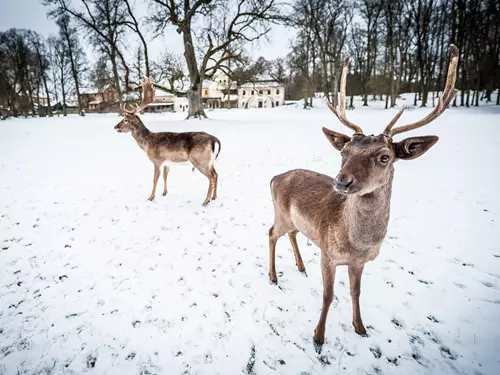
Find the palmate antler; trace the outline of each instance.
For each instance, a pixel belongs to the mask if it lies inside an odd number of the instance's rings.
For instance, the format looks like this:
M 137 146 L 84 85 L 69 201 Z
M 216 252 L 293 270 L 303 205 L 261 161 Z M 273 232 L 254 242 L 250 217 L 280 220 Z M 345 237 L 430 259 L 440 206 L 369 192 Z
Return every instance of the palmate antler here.
M 343 67 L 340 84 L 340 94 L 339 109 L 337 110 L 330 102 L 325 95 L 325 100 L 329 109 L 331 110 L 344 125 L 353 130 L 354 130 L 355 134 L 364 134 L 361 128 L 348 120 L 345 113 L 346 95 L 346 83 L 348 70 L 349 60 L 349 56 L 345 57 Z
M 425 117 L 419 121 L 407 125 L 399 126 L 393 129 L 394 125 L 402 114 L 404 110 L 404 108 L 399 111 L 399 112 L 384 130 L 383 134 L 390 138 L 397 134 L 405 132 L 422 127 L 433 121 L 442 114 L 453 100 L 458 90 L 455 89 L 456 76 L 459 54 L 459 50 L 455 45 L 451 44 L 450 46 L 451 54 L 446 84 L 444 90 L 440 95 L 438 105 Z
M 154 101 L 155 94 L 153 84 L 151 80 L 151 77 L 147 77 L 141 84 L 142 88 L 142 99 L 141 104 L 137 106 L 132 110 L 127 110 L 123 104 L 122 106 L 122 110 L 127 113 L 131 115 L 135 115 L 141 112 L 145 108 L 152 102 Z

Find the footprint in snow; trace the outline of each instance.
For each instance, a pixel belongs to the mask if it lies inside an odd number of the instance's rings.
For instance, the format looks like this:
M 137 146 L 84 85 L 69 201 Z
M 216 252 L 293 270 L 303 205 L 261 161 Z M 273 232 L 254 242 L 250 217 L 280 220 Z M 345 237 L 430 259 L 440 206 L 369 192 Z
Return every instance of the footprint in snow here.
M 382 354 L 380 348 L 375 346 L 376 347 L 370 347 L 369 349 L 370 351 L 376 359 L 377 359 L 381 358 Z
M 418 279 L 419 282 L 427 285 L 432 285 L 433 283 L 433 282 L 421 279 Z
M 391 322 L 395 327 L 395 328 L 399 330 L 405 327 L 403 325 L 398 319 L 394 318 L 391 321 Z
M 441 355 L 445 358 L 453 360 L 456 360 L 457 358 L 457 354 L 452 351 L 447 347 L 443 345 L 441 345 L 440 348 Z
M 491 288 L 495 288 L 496 290 L 496 288 L 495 284 L 491 283 L 492 282 L 481 281 L 481 285 L 482 284 L 486 287 Z
M 435 317 L 433 315 L 429 315 L 428 317 L 427 315 L 427 319 L 434 323 L 443 323 L 443 322 L 439 320 Z

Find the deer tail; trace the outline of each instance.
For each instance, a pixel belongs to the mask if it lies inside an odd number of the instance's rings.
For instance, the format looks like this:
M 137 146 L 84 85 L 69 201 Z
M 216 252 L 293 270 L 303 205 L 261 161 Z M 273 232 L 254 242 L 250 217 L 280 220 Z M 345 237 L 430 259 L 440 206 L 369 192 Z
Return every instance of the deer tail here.
M 221 148 L 221 144 L 219 139 L 213 136 L 212 137 L 212 150 L 215 154 L 215 147 L 216 143 L 218 145 L 217 150 L 217 152 L 215 156 L 215 158 L 216 160 L 220 152 Z

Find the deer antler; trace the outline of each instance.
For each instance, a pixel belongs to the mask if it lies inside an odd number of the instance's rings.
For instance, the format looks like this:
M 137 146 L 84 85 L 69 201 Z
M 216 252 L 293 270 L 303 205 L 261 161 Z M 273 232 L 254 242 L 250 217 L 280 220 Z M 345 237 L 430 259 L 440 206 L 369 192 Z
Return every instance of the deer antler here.
M 142 88 L 142 99 L 141 104 L 136 106 L 133 110 L 129 110 L 125 109 L 125 105 L 122 105 L 122 110 L 129 114 L 134 115 L 139 113 L 148 106 L 148 104 L 154 101 L 155 94 L 153 84 L 151 80 L 151 77 L 147 77 L 141 84 Z
M 355 134 L 363 134 L 362 129 L 358 126 L 349 121 L 346 117 L 345 111 L 346 97 L 346 83 L 348 70 L 349 60 L 349 56 L 345 57 L 343 67 L 340 84 L 340 96 L 339 109 L 337 110 L 330 102 L 325 95 L 325 100 L 329 109 L 332 111 L 343 124 L 353 130 L 354 130 Z
M 392 128 L 402 114 L 404 108 L 400 110 L 400 111 L 384 130 L 383 134 L 389 137 L 405 132 L 422 127 L 433 121 L 445 111 L 455 96 L 458 91 L 454 89 L 455 85 L 457 68 L 459 55 L 459 50 L 455 45 L 451 44 L 450 46 L 451 54 L 446 84 L 444 91 L 440 95 L 438 104 L 434 109 L 434 110 L 421 120 L 410 124 L 397 127 L 393 129 Z

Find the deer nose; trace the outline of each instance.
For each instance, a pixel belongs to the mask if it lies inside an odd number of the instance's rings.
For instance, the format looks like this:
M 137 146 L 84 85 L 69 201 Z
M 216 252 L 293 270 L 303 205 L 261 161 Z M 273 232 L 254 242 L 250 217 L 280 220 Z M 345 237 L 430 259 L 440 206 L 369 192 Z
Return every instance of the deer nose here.
M 335 182 L 336 188 L 340 190 L 345 190 L 353 183 L 353 179 L 352 177 L 341 174 L 340 174 L 336 177 Z

